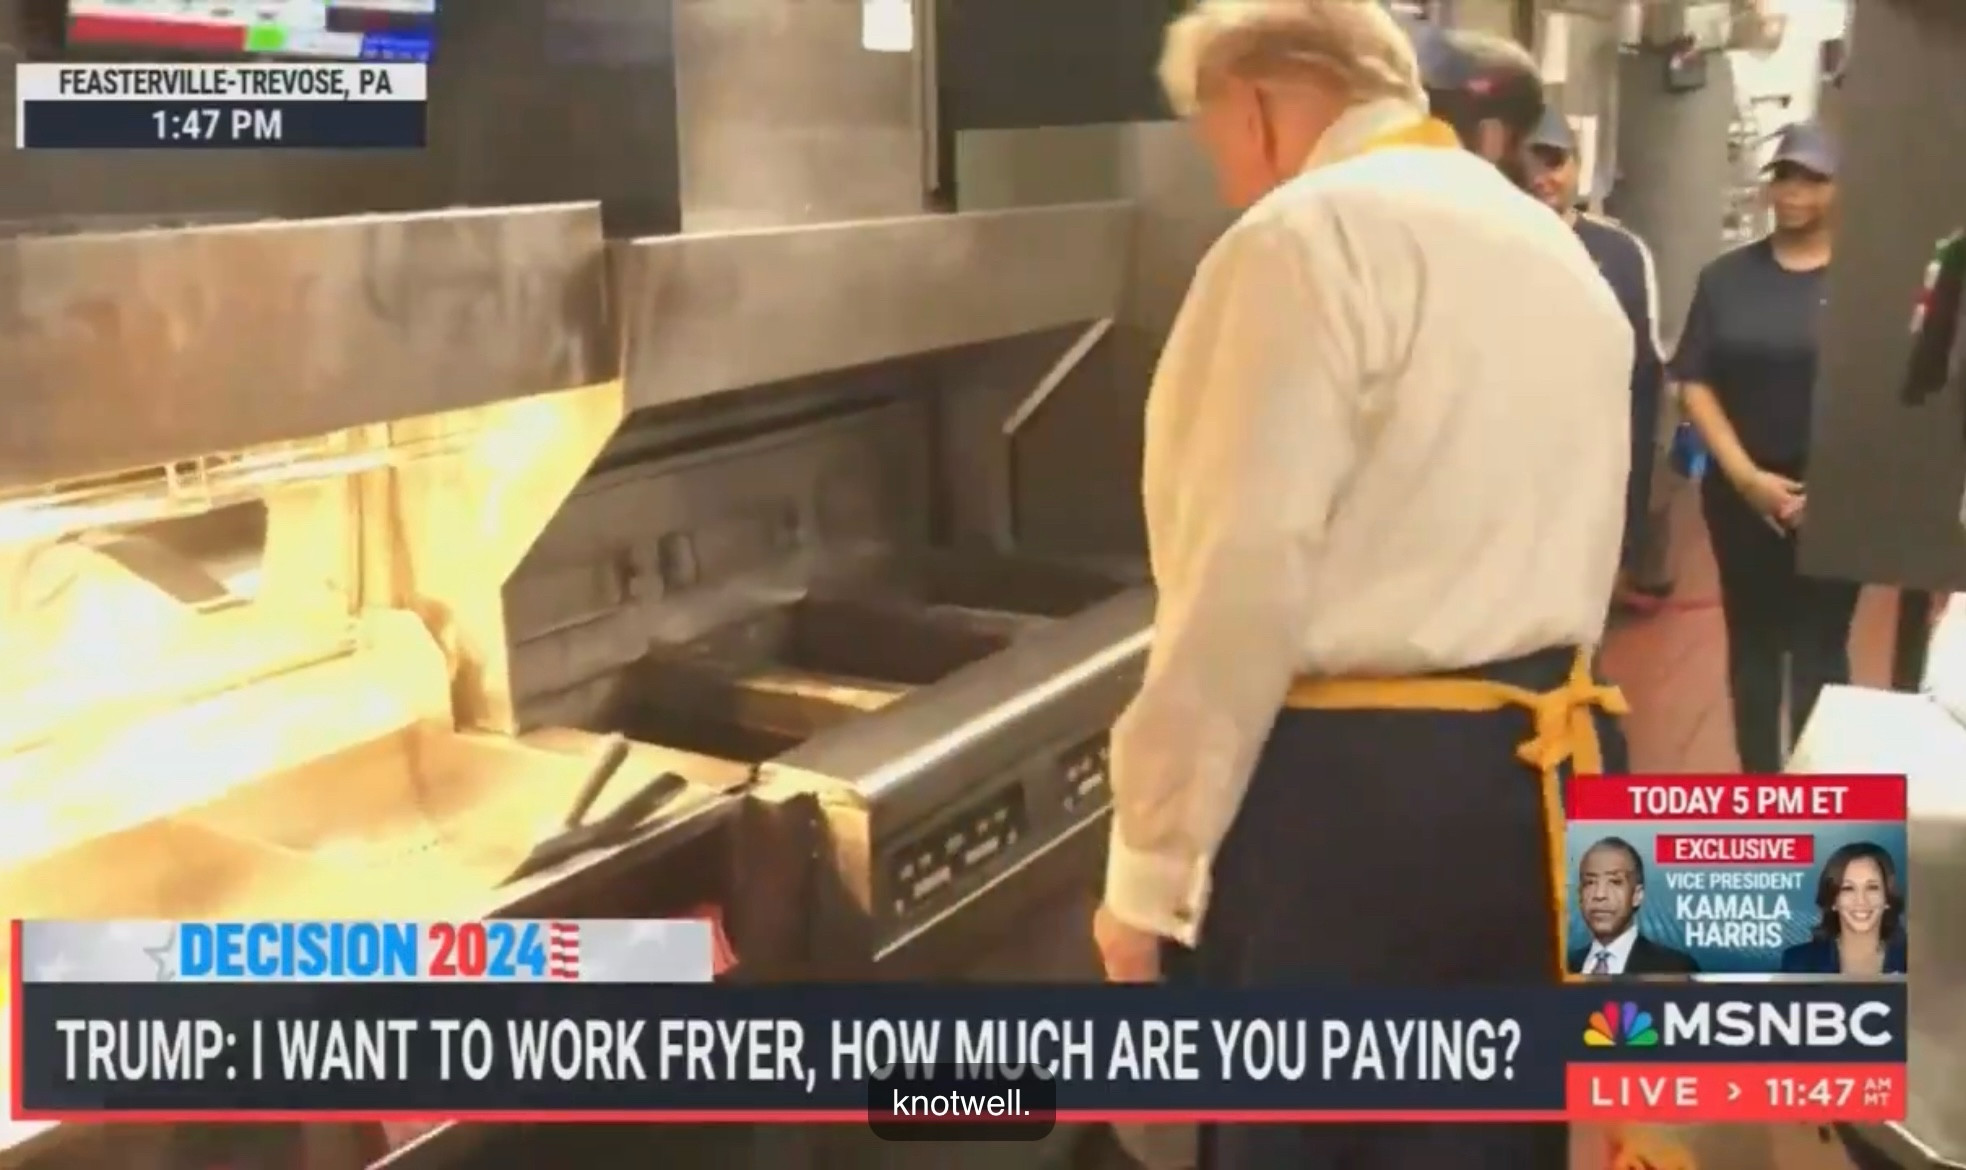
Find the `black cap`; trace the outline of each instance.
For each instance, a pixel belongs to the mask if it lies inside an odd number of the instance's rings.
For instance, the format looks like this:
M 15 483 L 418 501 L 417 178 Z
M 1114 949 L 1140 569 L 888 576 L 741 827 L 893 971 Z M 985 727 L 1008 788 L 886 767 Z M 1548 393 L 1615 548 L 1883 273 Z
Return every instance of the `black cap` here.
M 1449 34 L 1432 25 L 1415 20 L 1403 20 L 1412 41 L 1423 87 L 1435 91 L 1456 91 L 1465 89 L 1479 72 L 1477 62 L 1457 44 Z
M 1836 175 L 1838 160 L 1835 146 L 1826 131 L 1813 123 L 1798 123 L 1787 128 L 1782 134 L 1775 152 L 1768 165 L 1768 169 L 1789 165 L 1803 169 L 1825 178 L 1832 178 Z
M 1576 154 L 1577 144 L 1574 132 L 1568 119 L 1558 110 L 1552 108 L 1546 110 L 1541 121 L 1526 143 L 1531 147 L 1559 151 L 1565 154 Z
M 1465 132 L 1476 122 L 1494 117 L 1524 133 L 1533 127 L 1545 108 L 1544 90 L 1531 62 L 1521 52 L 1504 53 L 1497 50 L 1514 46 L 1498 38 L 1422 25 L 1409 25 L 1422 83 L 1436 104 L 1436 112 Z

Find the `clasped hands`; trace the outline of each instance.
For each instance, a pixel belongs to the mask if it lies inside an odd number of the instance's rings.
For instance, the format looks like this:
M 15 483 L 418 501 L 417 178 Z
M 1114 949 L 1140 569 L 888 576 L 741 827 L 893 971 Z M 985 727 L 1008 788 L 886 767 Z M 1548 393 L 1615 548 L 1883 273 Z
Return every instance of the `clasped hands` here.
M 1784 532 L 1793 532 L 1802 523 L 1806 509 L 1806 495 L 1803 483 L 1756 467 L 1735 486 L 1751 506 Z

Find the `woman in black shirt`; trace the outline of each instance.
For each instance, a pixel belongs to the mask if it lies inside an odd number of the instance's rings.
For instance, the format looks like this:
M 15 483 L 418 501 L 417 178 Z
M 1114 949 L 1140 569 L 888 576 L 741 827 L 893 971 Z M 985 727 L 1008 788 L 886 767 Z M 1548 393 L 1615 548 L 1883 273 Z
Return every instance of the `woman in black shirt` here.
M 1816 126 L 1798 125 L 1787 131 L 1770 166 L 1769 194 L 1776 225 L 1773 235 L 1721 256 L 1703 270 L 1673 366 L 1688 414 L 1712 452 L 1717 473 L 1705 476 L 1702 502 L 1720 576 L 1737 747 L 1743 771 L 1779 773 L 1785 758 L 1782 710 L 1786 683 L 1790 740 L 1800 732 L 1823 686 L 1849 682 L 1848 639 L 1859 591 L 1857 584 L 1804 577 L 1797 570 L 1795 533 L 1804 520 L 1813 390 L 1817 371 L 1817 320 L 1826 296 L 1837 163 L 1831 142 Z

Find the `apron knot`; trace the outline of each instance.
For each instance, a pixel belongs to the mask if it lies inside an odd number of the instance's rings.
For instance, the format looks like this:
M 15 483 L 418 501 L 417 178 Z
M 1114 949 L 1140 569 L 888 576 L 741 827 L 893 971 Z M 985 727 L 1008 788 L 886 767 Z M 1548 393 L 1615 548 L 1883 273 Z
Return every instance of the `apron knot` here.
M 1533 719 L 1533 736 L 1519 747 L 1518 758 L 1541 773 L 1553 773 L 1568 763 L 1577 771 L 1590 774 L 1601 772 L 1603 763 L 1592 719 L 1599 712 L 1615 717 L 1629 714 L 1629 705 L 1619 688 L 1598 683 L 1592 673 L 1588 654 L 1580 652 L 1569 677 L 1558 689 L 1540 693 L 1523 690 L 1516 697 L 1518 704 L 1528 709 Z

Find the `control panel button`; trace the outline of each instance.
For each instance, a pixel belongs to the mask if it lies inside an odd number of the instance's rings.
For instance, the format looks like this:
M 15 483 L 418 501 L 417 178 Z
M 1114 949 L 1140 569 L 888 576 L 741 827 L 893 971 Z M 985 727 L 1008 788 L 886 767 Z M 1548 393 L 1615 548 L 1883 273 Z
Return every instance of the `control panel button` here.
M 997 794 L 951 816 L 938 825 L 930 826 L 912 841 L 890 854 L 889 882 L 893 893 L 894 915 L 905 918 L 951 896 L 951 890 L 1007 862 L 1008 851 L 1025 823 L 1026 778 L 1005 778 L 1015 781 L 999 789 Z M 1040 770 L 1039 779 L 1048 773 Z

